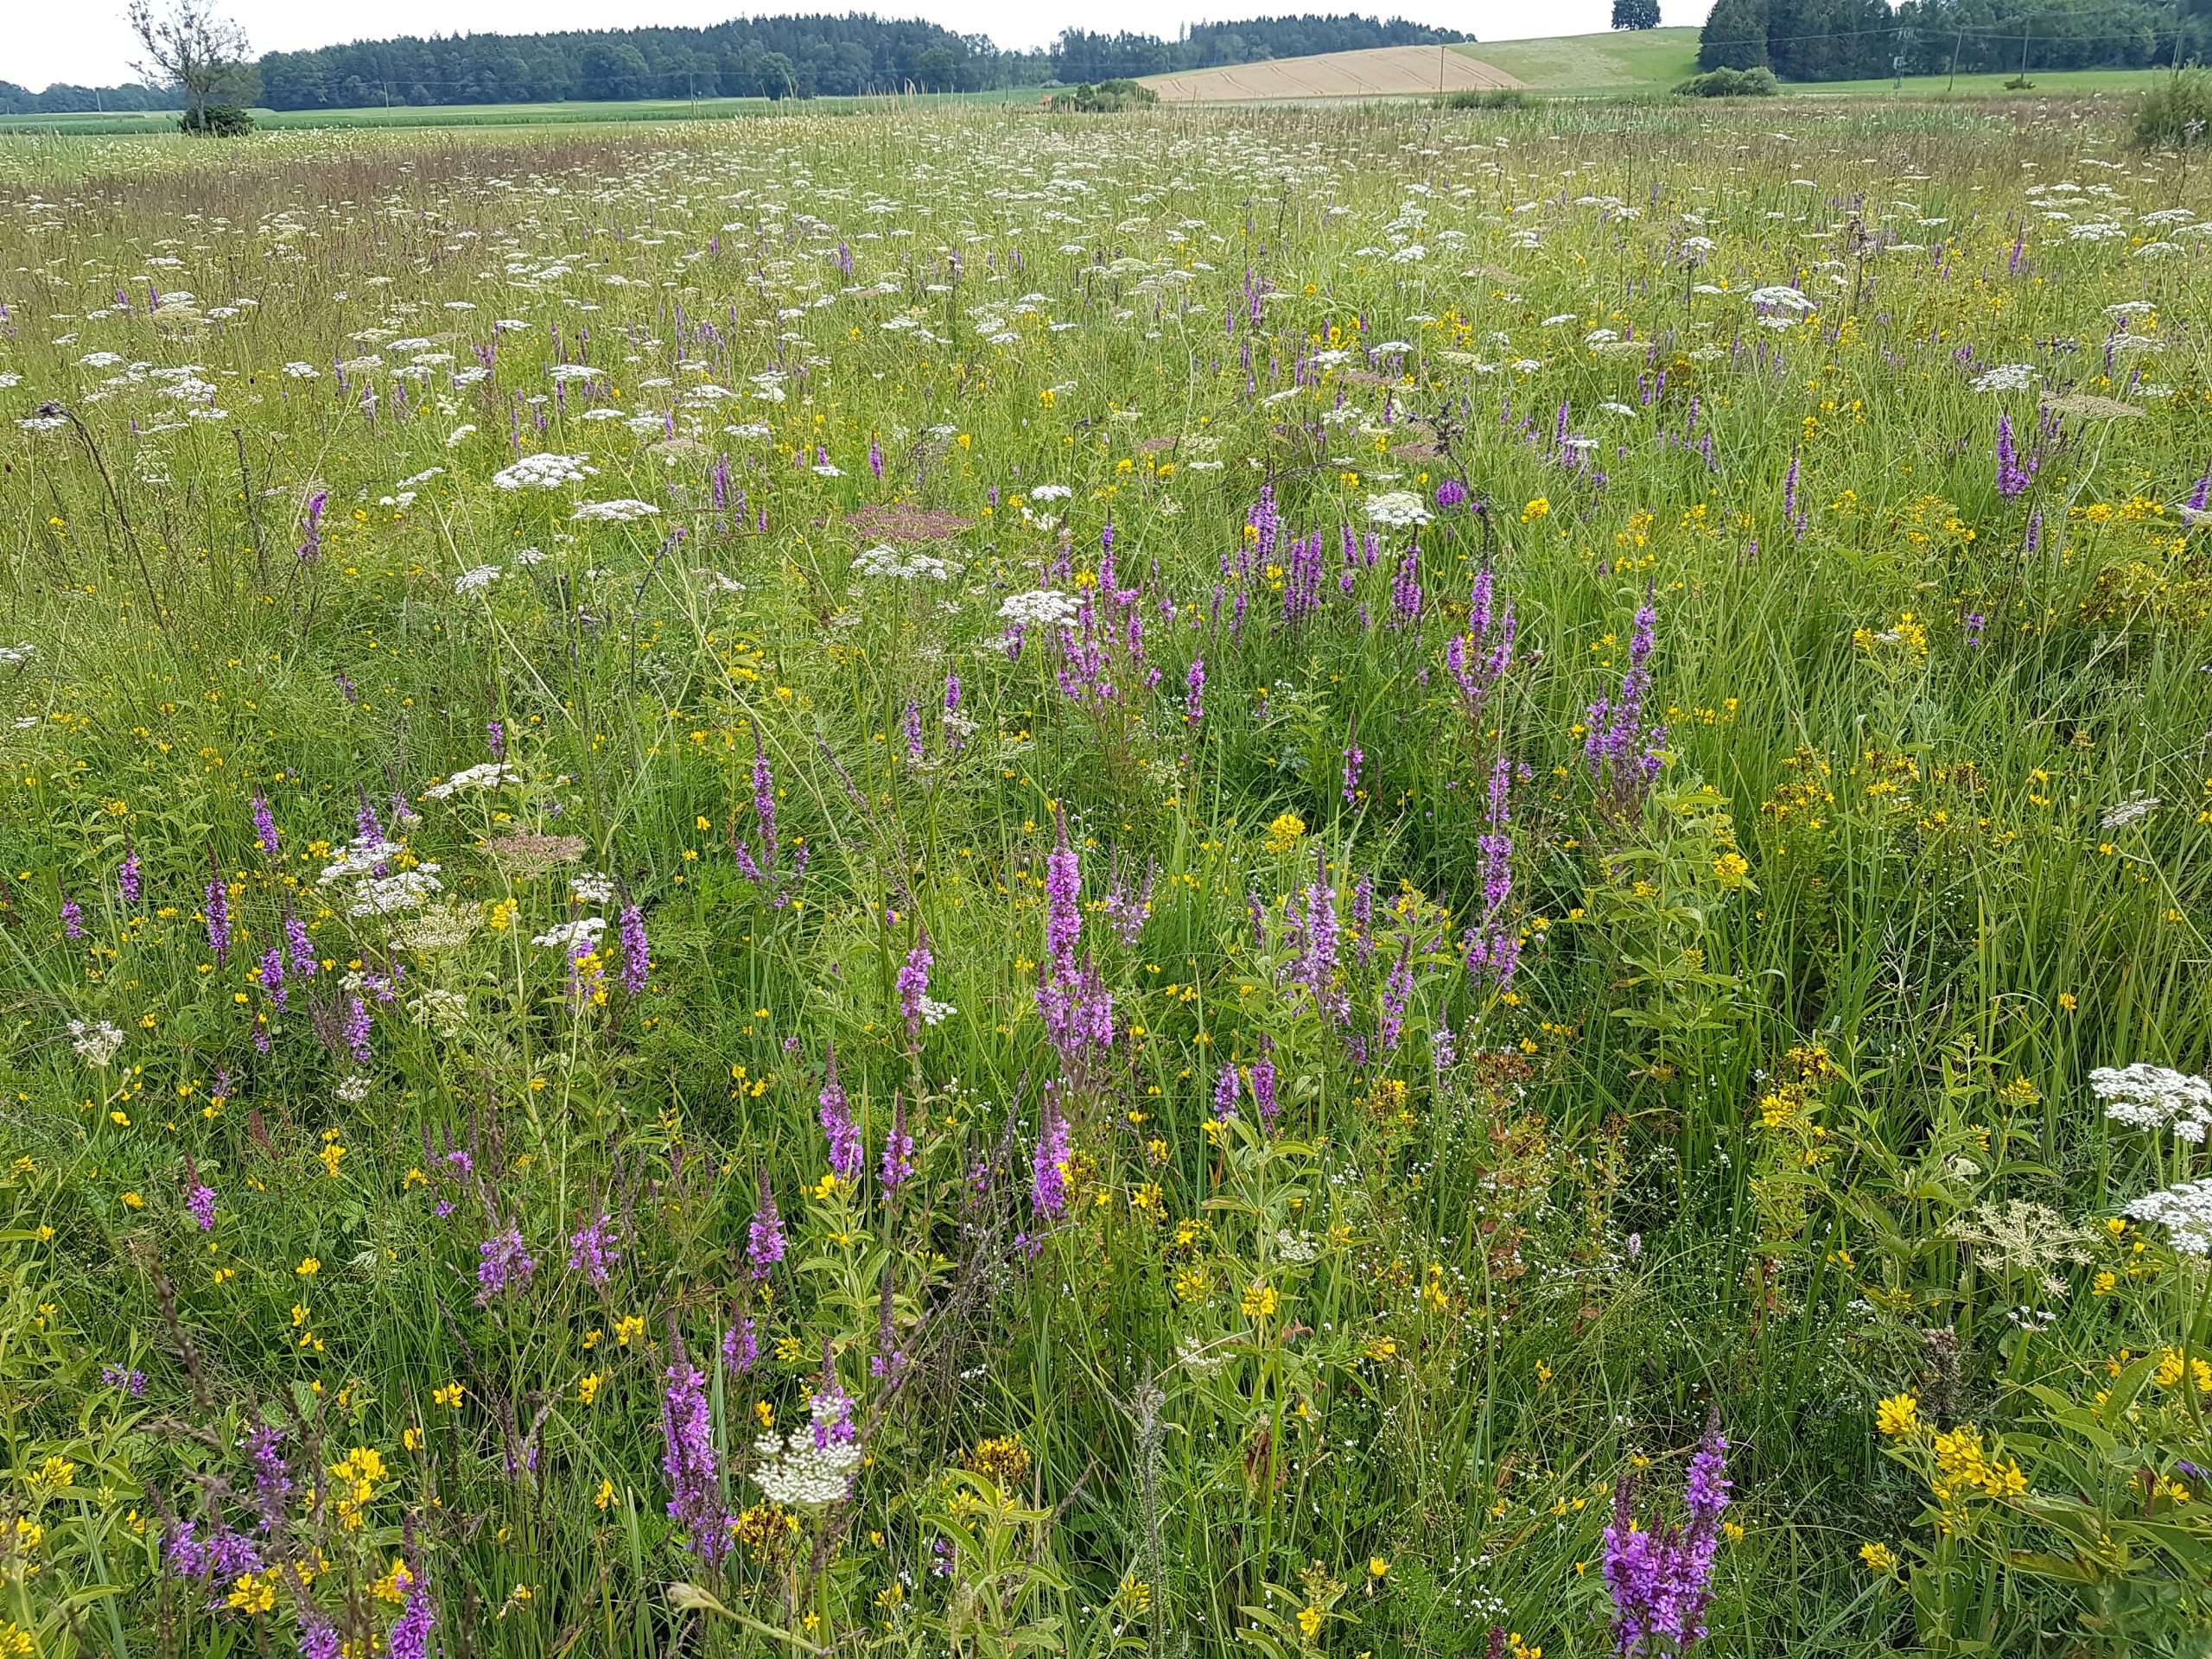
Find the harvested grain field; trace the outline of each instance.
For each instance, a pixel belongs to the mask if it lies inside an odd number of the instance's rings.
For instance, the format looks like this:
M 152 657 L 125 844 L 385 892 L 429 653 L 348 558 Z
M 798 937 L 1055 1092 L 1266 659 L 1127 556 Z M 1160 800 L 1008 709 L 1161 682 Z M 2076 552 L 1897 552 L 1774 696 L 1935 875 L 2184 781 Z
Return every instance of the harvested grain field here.
M 1213 103 L 1408 96 L 1460 91 L 1519 88 L 1524 84 L 1510 74 L 1450 48 L 1403 46 L 1335 53 L 1184 72 L 1153 78 L 1147 82 L 1166 103 Z

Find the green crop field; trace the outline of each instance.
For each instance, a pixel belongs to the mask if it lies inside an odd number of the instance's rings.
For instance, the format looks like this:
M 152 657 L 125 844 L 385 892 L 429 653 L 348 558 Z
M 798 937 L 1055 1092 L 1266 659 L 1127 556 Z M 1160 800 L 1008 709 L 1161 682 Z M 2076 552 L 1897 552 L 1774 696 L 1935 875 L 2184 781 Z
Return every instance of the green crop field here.
M 2212 1637 L 2212 550 L 2211 180 L 2192 157 L 2132 147 L 2118 99 L 1703 105 L 1559 97 L 1516 109 L 1175 110 L 1111 118 L 932 105 L 447 130 L 0 137 L 0 1659 L 2183 1659 Z
M 796 111 L 799 106 L 759 98 L 715 98 L 696 99 L 583 100 L 535 104 L 373 106 L 353 109 L 252 112 L 257 126 L 277 130 L 332 128 L 449 128 L 571 125 L 747 118 Z M 173 131 L 179 115 L 169 113 L 0 117 L 0 133 L 92 136 L 150 135 Z M 821 98 L 806 102 L 810 112 L 842 115 L 918 105 L 1032 105 L 1046 95 L 1041 87 L 1001 89 L 986 92 L 912 95 L 901 99 Z

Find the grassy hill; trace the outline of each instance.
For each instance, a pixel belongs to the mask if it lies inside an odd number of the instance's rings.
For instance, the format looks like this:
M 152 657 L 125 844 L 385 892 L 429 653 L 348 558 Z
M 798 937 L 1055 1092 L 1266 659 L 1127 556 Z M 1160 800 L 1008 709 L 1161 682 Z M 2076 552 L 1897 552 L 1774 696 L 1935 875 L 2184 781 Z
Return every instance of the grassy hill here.
M 1457 48 L 1511 75 L 1536 91 L 1562 92 L 1629 92 L 1665 90 L 1694 71 L 1699 30 L 1689 26 L 1648 30 L 1466 44 Z

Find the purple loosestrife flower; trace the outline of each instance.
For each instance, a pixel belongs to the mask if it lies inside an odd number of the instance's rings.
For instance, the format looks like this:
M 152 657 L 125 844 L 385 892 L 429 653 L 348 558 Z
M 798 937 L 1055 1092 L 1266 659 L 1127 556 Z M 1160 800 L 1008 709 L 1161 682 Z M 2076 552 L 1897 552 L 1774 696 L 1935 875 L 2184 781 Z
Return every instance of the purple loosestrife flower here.
M 569 1235 L 569 1271 L 580 1274 L 594 1287 L 607 1284 L 612 1266 L 620 1259 L 611 1215 L 604 1212 Z
M 895 984 L 899 998 L 901 1012 L 907 1026 L 910 1046 L 918 1047 L 928 989 L 929 973 L 934 961 L 925 927 L 919 930 L 917 940 L 896 976 Z
M 836 1370 L 830 1339 L 824 1337 L 822 1376 L 810 1408 L 814 1446 L 818 1452 L 834 1446 L 854 1444 L 858 1439 L 858 1431 L 851 1418 L 855 1401 L 842 1388 Z
M 283 925 L 290 954 L 292 969 L 304 977 L 312 977 L 316 970 L 317 963 L 305 923 L 291 910 L 288 899 L 283 914 Z
M 118 871 L 118 893 L 121 903 L 127 906 L 137 905 L 143 893 L 143 882 L 140 861 L 133 848 L 127 842 L 125 856 Z
M 913 1174 L 913 1139 L 907 1130 L 907 1118 L 902 1094 L 894 1093 L 894 1114 L 893 1125 L 883 1147 L 879 1173 L 881 1187 L 887 1197 L 892 1195 Z
M 1395 1053 L 1401 1039 L 1404 1012 L 1410 998 L 1413 982 L 1410 960 L 1414 941 L 1410 932 L 1402 941 L 1401 950 L 1382 992 L 1380 1039 L 1385 1053 Z
M 1359 793 L 1361 769 L 1364 760 L 1363 751 L 1356 745 L 1344 749 L 1343 799 L 1347 807 L 1356 807 Z
M 146 1380 L 143 1371 L 116 1364 L 104 1364 L 99 1374 L 103 1386 L 118 1389 L 134 1396 L 143 1395 Z
M 1277 1072 L 1269 1056 L 1268 1040 L 1263 1037 L 1262 1054 L 1249 1070 L 1250 1091 L 1263 1124 L 1272 1128 L 1279 1109 L 1276 1096 Z
M 1079 855 L 1070 844 L 1064 810 L 1056 808 L 1056 845 L 1047 860 L 1046 891 L 1047 903 L 1046 959 L 1049 973 L 1055 977 L 1073 973 L 1081 930 L 1080 895 L 1081 877 Z
M 1599 785 L 1602 804 L 1624 817 L 1638 807 L 1663 758 L 1664 726 L 1644 726 L 1642 704 L 1651 681 L 1648 664 L 1656 640 L 1656 610 L 1649 590 L 1636 615 L 1630 651 L 1630 664 L 1618 697 L 1610 702 L 1602 698 L 1588 710 L 1585 756 L 1593 782 Z
M 213 1230 L 217 1213 L 217 1195 L 213 1188 L 204 1184 L 198 1184 L 192 1188 L 187 1197 L 188 1206 L 199 1229 L 203 1231 Z
M 741 872 L 749 880 L 770 889 L 772 905 L 779 910 L 792 902 L 790 889 L 804 874 L 808 861 L 808 848 L 801 845 L 788 873 L 778 876 L 779 842 L 772 771 L 756 725 L 754 729 L 755 755 L 753 770 L 756 821 L 761 849 L 758 859 L 733 830 L 732 855 Z
M 296 558 L 303 564 L 312 565 L 319 559 L 322 543 L 321 521 L 327 499 L 327 492 L 318 490 L 310 496 L 307 505 L 304 524 L 305 539 L 296 550 Z
M 973 723 L 961 715 L 963 688 L 957 673 L 948 672 L 942 703 L 944 718 L 942 723 L 944 741 L 949 751 L 957 753 L 963 752 L 967 743 L 967 731 L 973 729 Z
M 841 1182 L 850 1183 L 857 1178 L 865 1159 L 864 1141 L 852 1116 L 845 1090 L 839 1080 L 834 1044 L 829 1046 L 824 1087 L 819 1095 L 819 1122 L 828 1142 L 830 1168 Z
M 690 1548 L 705 1566 L 716 1566 L 731 1547 L 721 1488 L 711 1412 L 703 1387 L 705 1376 L 684 1358 L 680 1345 L 665 1374 L 668 1381 L 661 1411 L 664 1446 L 662 1466 L 671 1492 L 666 1512 L 685 1530 Z
M 1236 1119 L 1237 1104 L 1243 1084 L 1236 1067 L 1232 1061 L 1223 1065 L 1217 1077 L 1213 1095 L 1214 1118 L 1224 1123 Z
M 749 1225 L 747 1252 L 753 1278 L 766 1281 L 775 1264 L 784 1260 L 786 1246 L 783 1226 L 765 1170 L 759 1176 L 760 1201 L 756 1213 Z
M 2031 482 L 2031 474 L 2018 464 L 2009 413 L 2000 413 L 1996 445 L 1996 486 L 2001 497 L 2009 500 L 2024 493 Z
M 739 1315 L 733 1318 L 722 1338 L 721 1351 L 724 1364 L 733 1374 L 741 1376 L 749 1373 L 758 1359 L 758 1332 L 756 1321 L 750 1316 Z
M 902 728 L 906 741 L 906 748 L 910 764 L 919 765 L 924 759 L 925 752 L 923 738 L 922 721 L 918 700 L 909 698 L 906 704 L 902 715 Z
M 320 1614 L 309 1611 L 298 1628 L 298 1659 L 343 1659 L 343 1642 L 337 1629 Z
M 1060 1111 L 1056 1091 L 1048 1088 L 1044 1096 L 1043 1116 L 1033 1161 L 1032 1207 L 1037 1217 L 1046 1220 L 1056 1219 L 1064 1212 L 1067 1201 L 1066 1167 L 1071 1154 L 1070 1126 Z
M 486 730 L 487 748 L 495 761 L 504 761 L 506 755 L 506 744 L 504 724 L 500 720 L 494 718 L 486 722 Z
M 1344 990 L 1336 985 L 1339 930 L 1335 912 L 1333 885 L 1329 876 L 1325 852 L 1317 849 L 1316 880 L 1305 890 L 1305 946 L 1296 975 L 1309 988 L 1316 1011 L 1327 1020 L 1342 1024 L 1349 1016 L 1349 1003 Z
M 2209 467 L 2197 481 L 2186 505 L 2190 512 L 2202 512 L 2207 510 L 2208 501 L 2212 501 L 2212 467 Z
M 480 1243 L 476 1301 L 479 1306 L 488 1306 L 495 1299 L 512 1291 L 518 1294 L 528 1288 L 536 1270 L 536 1262 L 528 1253 L 518 1227 L 511 1226 Z
M 1357 938 L 1357 954 L 1359 965 L 1364 968 L 1371 958 L 1374 944 L 1372 937 L 1374 885 L 1371 874 L 1363 874 L 1355 887 L 1352 901 L 1352 921 Z
M 1448 479 L 1438 485 L 1435 494 L 1435 503 L 1440 511 L 1446 511 L 1465 502 L 1468 494 L 1465 486 L 1459 480 Z
M 357 1063 L 365 1066 L 372 1058 L 371 1041 L 372 1019 L 369 1010 L 359 996 L 351 996 L 341 1025 L 342 1036 Z
M 1615 1648 L 1621 1659 L 1632 1659 L 1645 1649 L 1681 1654 L 1707 1634 L 1704 1618 L 1720 1534 L 1720 1516 L 1732 1499 L 1725 1459 L 1727 1444 L 1714 1414 L 1691 1462 L 1683 1496 L 1688 1519 L 1682 1527 L 1644 1531 L 1637 1528 L 1633 1510 L 1634 1476 L 1624 1475 L 1616 1488 L 1612 1523 L 1604 1530 L 1603 1576 L 1615 1605 Z
M 1125 947 L 1135 945 L 1149 915 L 1157 869 L 1156 861 L 1147 857 L 1146 870 L 1141 883 L 1132 888 L 1127 875 L 1118 873 L 1105 900 L 1104 907 L 1111 931 Z
M 1512 842 L 1510 831 L 1510 763 L 1501 755 L 1492 769 L 1486 818 L 1490 829 L 1477 839 L 1484 867 L 1484 909 L 1478 923 L 1469 930 L 1464 941 L 1466 966 L 1471 976 L 1491 978 L 1501 990 L 1510 988 L 1516 969 L 1521 945 L 1520 931 L 1508 914 L 1512 889 L 1510 862 Z
M 1205 677 L 1204 659 L 1202 656 L 1194 658 L 1186 676 L 1184 716 L 1186 725 L 1198 725 L 1204 717 L 1203 697 Z
M 254 1471 L 257 1503 L 264 1532 L 273 1534 L 283 1521 L 286 1501 L 294 1488 L 291 1475 L 281 1449 L 282 1431 L 266 1424 L 259 1424 L 246 1434 L 244 1443 Z
M 652 966 L 649 942 L 639 907 L 633 902 L 626 902 L 620 913 L 619 937 L 622 959 L 621 981 L 625 991 L 634 996 L 642 994 L 646 988 Z
M 418 1571 L 410 1569 L 405 1572 L 404 1603 L 401 1612 L 390 1630 L 385 1645 L 386 1659 L 433 1659 L 432 1634 L 437 1623 L 435 1608 L 427 1586 L 422 1583 Z
M 64 893 L 61 898 L 60 918 L 66 939 L 73 941 L 81 939 L 85 934 L 79 906 Z
M 1403 627 L 1417 625 L 1424 611 L 1424 596 L 1419 578 L 1421 554 L 1417 545 L 1409 546 L 1393 580 L 1391 599 L 1395 619 L 1394 626 Z
M 204 897 L 204 907 L 210 944 L 219 963 L 227 963 L 233 936 L 226 887 L 219 867 L 215 866 L 211 852 L 211 879 L 207 886 Z
M 264 796 L 257 790 L 252 798 L 251 814 L 257 842 L 265 855 L 274 859 L 279 855 L 280 844 L 278 832 L 269 804 Z
M 264 993 L 279 1011 L 286 1009 L 288 995 L 285 987 L 283 947 L 273 944 L 263 953 L 257 977 Z

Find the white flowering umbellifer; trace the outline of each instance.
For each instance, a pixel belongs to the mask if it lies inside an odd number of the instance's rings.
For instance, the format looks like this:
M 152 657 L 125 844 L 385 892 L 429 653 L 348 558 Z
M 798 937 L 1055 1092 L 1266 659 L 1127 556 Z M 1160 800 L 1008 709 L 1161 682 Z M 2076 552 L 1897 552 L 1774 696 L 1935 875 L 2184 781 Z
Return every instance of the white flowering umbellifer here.
M 451 1040 L 465 1034 L 467 1028 L 467 999 L 464 995 L 449 989 L 432 988 L 405 1002 L 405 1009 L 417 1025 L 431 1027 L 440 1037 Z
M 2122 1069 L 2099 1067 L 2090 1072 L 2091 1088 L 2106 1106 L 2107 1118 L 2128 1127 L 2154 1132 L 2170 1128 L 2177 1139 L 2201 1143 L 2212 1126 L 2212 1081 L 2140 1061 Z
M 2033 388 L 2040 378 L 2040 372 L 2032 365 L 2022 363 L 2009 363 L 1993 367 L 1974 378 L 1971 384 L 1973 391 L 1986 393 L 2025 391 Z
M 449 901 L 429 909 L 397 929 L 391 936 L 393 944 L 421 954 L 454 948 L 466 944 L 475 930 L 479 918 L 479 907 L 474 904 Z
M 124 1040 L 124 1032 L 105 1020 L 91 1024 L 73 1019 L 67 1024 L 73 1051 L 94 1067 L 104 1068 L 109 1065 Z
M 613 877 L 599 872 L 584 872 L 571 877 L 569 884 L 572 894 L 579 902 L 603 905 L 612 901 L 615 893 L 615 886 Z
M 31 659 L 35 654 L 35 645 L 29 642 L 22 642 L 13 646 L 0 646 L 0 667 L 19 666 Z
M 2139 792 L 2112 808 L 2100 818 L 2100 827 L 2107 830 L 2121 828 L 2142 819 L 2158 810 L 2162 804 L 2160 798 Z
M 905 552 L 887 543 L 866 549 L 853 562 L 851 569 L 866 578 L 906 580 L 922 579 L 938 581 L 948 580 L 957 573 L 957 566 L 944 559 L 918 551 Z
M 1754 307 L 1762 310 L 1785 311 L 1802 315 L 1815 309 L 1815 302 L 1800 289 L 1788 285 L 1771 285 L 1752 290 L 1749 297 Z
M 359 918 L 420 909 L 433 894 L 444 891 L 436 874 L 441 868 L 436 862 L 425 862 L 414 868 L 361 882 L 355 889 L 355 898 L 346 912 L 350 917 Z
M 1009 596 L 999 606 L 998 615 L 1014 626 L 1027 628 L 1059 626 L 1073 621 L 1080 607 L 1075 597 L 1062 591 L 1049 588 L 1032 590 Z
M 597 469 L 587 464 L 588 455 L 540 453 L 525 456 L 493 475 L 492 483 L 500 489 L 512 491 L 528 488 L 553 490 L 596 474 Z
M 1426 524 L 1431 516 L 1421 496 L 1410 491 L 1395 491 L 1369 497 L 1366 503 L 1367 512 L 1371 523 L 1389 528 L 1415 527 Z
M 571 516 L 572 520 L 592 522 L 627 522 L 660 514 L 660 509 L 656 505 L 633 499 L 622 499 L 608 501 L 584 503 Z
M 327 886 L 339 880 L 367 874 L 397 858 L 404 849 L 398 843 L 383 840 L 371 840 L 341 844 L 334 849 L 335 856 L 317 878 L 318 886 Z
M 847 1497 L 852 1475 L 864 1455 L 859 1442 L 830 1440 L 817 1447 L 811 1427 L 791 1431 L 780 1436 L 772 1432 L 762 1434 L 754 1444 L 757 1460 L 747 1473 L 772 1501 L 787 1507 L 826 1505 Z
M 499 566 L 485 563 L 464 572 L 454 582 L 455 596 L 463 596 L 487 587 L 502 575 Z
M 556 925 L 542 934 L 534 936 L 531 942 L 537 946 L 567 950 L 582 943 L 594 950 L 607 925 L 603 917 L 584 917 Z
M 494 787 L 520 780 L 520 775 L 515 769 L 502 763 L 494 761 L 484 763 L 457 772 L 442 783 L 430 786 L 423 791 L 427 798 L 442 801 L 466 791 Z
M 2212 1179 L 2183 1184 L 2139 1198 L 2126 1206 L 2126 1214 L 2134 1220 L 2161 1225 L 2167 1230 L 2171 1245 L 2177 1252 L 2201 1256 L 2212 1256 Z

